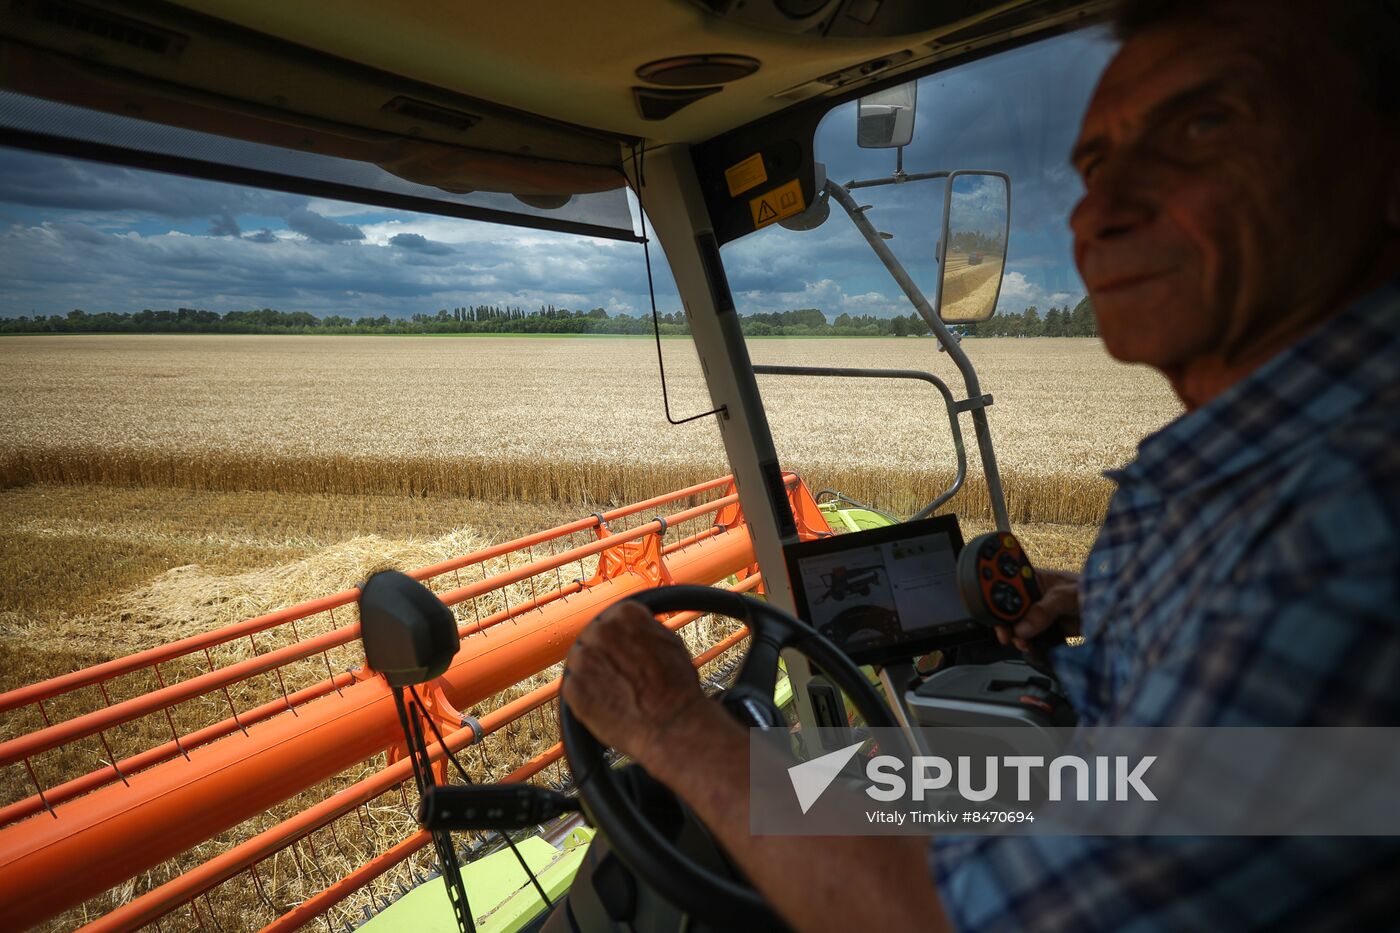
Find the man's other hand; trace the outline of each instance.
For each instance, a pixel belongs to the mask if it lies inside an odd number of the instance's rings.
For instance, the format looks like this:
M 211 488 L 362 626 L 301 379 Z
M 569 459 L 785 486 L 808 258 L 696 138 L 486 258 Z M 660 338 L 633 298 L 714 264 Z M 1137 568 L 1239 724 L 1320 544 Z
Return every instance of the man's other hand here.
M 599 740 L 651 768 L 668 757 L 664 741 L 671 727 L 701 710 L 705 700 L 689 654 L 681 638 L 656 620 L 652 613 L 636 602 L 626 600 L 607 608 L 581 632 L 566 658 L 562 696 L 571 709 Z
M 1057 623 L 1064 635 L 1071 637 L 1080 635 L 1078 575 L 1067 572 L 1036 570 L 1037 582 L 1043 597 L 1029 609 L 1025 617 L 1015 625 L 1014 630 L 1005 626 L 997 626 L 995 630 L 998 640 L 1002 645 L 1013 644 L 1024 653 L 1032 653 L 1031 639 Z

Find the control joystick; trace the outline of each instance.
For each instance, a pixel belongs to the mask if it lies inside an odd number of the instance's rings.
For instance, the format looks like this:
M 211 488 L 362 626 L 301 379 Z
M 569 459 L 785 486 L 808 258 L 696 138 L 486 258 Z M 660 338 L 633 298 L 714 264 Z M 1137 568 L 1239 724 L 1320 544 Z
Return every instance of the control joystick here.
M 1014 626 L 1042 596 L 1033 567 L 1016 537 L 1008 532 L 991 532 L 973 538 L 961 551 L 957 566 L 958 585 L 963 602 L 974 619 L 988 626 Z M 1030 639 L 1031 646 L 1042 655 L 1051 648 L 1064 643 L 1065 634 L 1057 623 Z

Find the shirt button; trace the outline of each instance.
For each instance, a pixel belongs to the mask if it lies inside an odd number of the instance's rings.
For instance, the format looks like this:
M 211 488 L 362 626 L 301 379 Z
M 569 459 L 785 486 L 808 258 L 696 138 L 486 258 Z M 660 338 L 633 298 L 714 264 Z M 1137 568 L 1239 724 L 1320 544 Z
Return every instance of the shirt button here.
M 1107 559 L 1102 559 L 1097 563 L 1096 570 L 1100 573 L 1107 573 L 1109 569 L 1110 564 Z

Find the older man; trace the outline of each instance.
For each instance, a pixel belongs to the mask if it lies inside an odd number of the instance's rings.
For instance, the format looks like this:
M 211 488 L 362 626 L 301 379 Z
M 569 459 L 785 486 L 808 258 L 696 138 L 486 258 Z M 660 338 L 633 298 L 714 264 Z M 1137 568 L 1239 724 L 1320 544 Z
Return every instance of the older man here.
M 1186 405 L 1186 414 L 1142 443 L 1136 461 L 1114 475 L 1119 487 L 1081 579 L 1062 577 L 1014 637 L 1025 638 L 1058 617 L 1082 617 L 1085 645 L 1056 651 L 1055 667 L 1083 722 L 1128 725 L 1400 725 L 1400 85 L 1392 58 L 1400 47 L 1400 12 L 1387 0 L 1340 3 L 1160 0 L 1125 4 L 1117 20 L 1123 45 L 1098 85 L 1072 158 L 1087 191 L 1072 217 L 1076 257 L 1112 355 L 1160 369 Z M 630 753 L 692 805 L 782 914 L 798 929 L 1259 929 L 1292 926 L 1349 929 L 1392 927 L 1400 913 L 1400 844 L 1395 840 L 1269 839 L 985 838 L 933 843 L 932 882 L 914 841 L 851 837 L 810 843 L 749 835 L 744 731 L 702 698 L 680 642 L 632 604 L 603 613 L 569 655 L 565 698 L 600 738 Z

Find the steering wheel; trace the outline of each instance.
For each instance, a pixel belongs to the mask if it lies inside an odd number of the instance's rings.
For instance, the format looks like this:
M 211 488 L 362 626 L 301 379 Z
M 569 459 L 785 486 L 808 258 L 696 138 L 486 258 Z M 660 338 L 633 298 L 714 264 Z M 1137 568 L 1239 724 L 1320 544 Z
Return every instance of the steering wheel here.
M 686 855 L 643 816 L 605 759 L 603 744 L 573 715 L 561 696 L 560 725 L 562 744 L 578 784 L 582 805 L 591 822 L 604 833 L 623 864 L 651 888 L 692 917 L 723 928 L 785 929 L 785 925 L 752 887 L 726 878 Z M 772 699 L 778 676 L 779 651 L 792 648 L 818 666 L 849 698 L 870 727 L 898 727 L 894 715 L 853 661 L 810 625 L 766 603 L 721 589 L 692 585 L 674 585 L 642 591 L 631 597 L 653 613 L 704 612 L 744 622 L 752 636 L 733 688 L 722 699 L 727 709 L 746 726 L 774 727 L 784 724 Z

